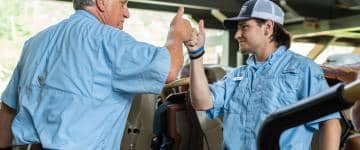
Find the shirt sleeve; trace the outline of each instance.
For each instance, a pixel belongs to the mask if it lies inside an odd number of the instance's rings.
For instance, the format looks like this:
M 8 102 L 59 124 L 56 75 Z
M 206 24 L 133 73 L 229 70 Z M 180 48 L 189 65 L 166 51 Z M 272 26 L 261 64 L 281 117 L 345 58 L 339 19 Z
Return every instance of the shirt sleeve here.
M 12 75 L 11 79 L 8 84 L 4 92 L 2 93 L 1 98 L 2 102 L 9 106 L 10 107 L 14 109 L 17 109 L 18 105 L 19 87 L 20 73 L 19 66 L 18 64 L 14 71 Z
M 108 55 L 110 57 L 112 64 L 113 75 L 112 86 L 115 91 L 123 92 L 128 93 L 150 93 L 159 94 L 167 78 L 170 67 L 170 57 L 169 53 L 167 49 L 163 47 L 158 47 L 145 43 L 137 41 L 125 32 L 116 32 L 108 39 L 104 40 Z M 109 40 L 111 45 L 107 45 L 107 41 L 105 40 Z
M 229 88 L 229 85 L 227 85 L 228 80 L 231 79 L 232 73 L 228 74 L 227 74 L 222 80 L 212 84 L 209 86 L 212 97 L 213 108 L 210 109 L 206 111 L 207 115 L 209 119 L 214 119 L 224 114 L 224 105 L 227 98 L 228 92 L 231 88 Z
M 313 96 L 326 90 L 330 88 L 329 87 L 324 77 L 322 69 L 317 64 L 313 64 L 308 68 L 307 69 L 306 68 L 308 77 L 307 76 L 306 86 L 303 97 L 302 99 Z M 340 118 L 340 114 L 338 113 L 334 113 L 329 115 L 328 115 L 312 121 L 305 124 L 305 126 L 309 127 L 310 129 L 317 130 L 319 129 L 319 123 L 326 121 L 331 119 Z

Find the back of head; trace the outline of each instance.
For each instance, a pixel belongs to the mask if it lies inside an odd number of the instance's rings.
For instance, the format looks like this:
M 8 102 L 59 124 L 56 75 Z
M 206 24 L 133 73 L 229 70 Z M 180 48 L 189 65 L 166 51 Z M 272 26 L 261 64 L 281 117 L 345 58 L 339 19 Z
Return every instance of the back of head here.
M 75 10 L 84 9 L 85 6 L 94 6 L 96 4 L 95 0 L 73 0 L 73 7 Z

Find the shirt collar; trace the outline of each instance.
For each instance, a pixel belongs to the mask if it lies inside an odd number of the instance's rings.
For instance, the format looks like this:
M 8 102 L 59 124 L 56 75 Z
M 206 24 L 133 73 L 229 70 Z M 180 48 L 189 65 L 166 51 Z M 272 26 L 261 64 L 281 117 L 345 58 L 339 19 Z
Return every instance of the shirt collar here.
M 277 59 L 278 58 L 284 53 L 286 52 L 286 47 L 283 45 L 282 45 L 278 47 L 276 51 L 271 54 L 266 60 L 265 63 L 273 64 Z M 251 66 L 255 66 L 256 65 L 255 62 L 255 57 L 256 56 L 252 55 L 247 59 L 247 62 L 246 60 L 247 65 Z
M 90 19 L 94 21 L 97 20 L 95 21 L 100 22 L 95 16 L 87 11 L 86 10 L 80 9 L 81 10 L 76 10 L 74 15 L 72 15 L 76 17 L 77 16 L 82 16 Z

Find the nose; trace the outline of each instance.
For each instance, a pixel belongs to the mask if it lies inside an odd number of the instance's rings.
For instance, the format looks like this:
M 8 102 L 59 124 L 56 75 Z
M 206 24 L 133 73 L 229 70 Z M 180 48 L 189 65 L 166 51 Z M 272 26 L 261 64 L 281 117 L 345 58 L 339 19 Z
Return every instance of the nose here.
M 241 30 L 238 29 L 235 34 L 234 37 L 237 41 L 240 37 L 241 39 L 242 34 Z
M 130 16 L 129 10 L 127 6 L 124 8 L 124 13 L 123 14 L 124 18 L 129 18 Z

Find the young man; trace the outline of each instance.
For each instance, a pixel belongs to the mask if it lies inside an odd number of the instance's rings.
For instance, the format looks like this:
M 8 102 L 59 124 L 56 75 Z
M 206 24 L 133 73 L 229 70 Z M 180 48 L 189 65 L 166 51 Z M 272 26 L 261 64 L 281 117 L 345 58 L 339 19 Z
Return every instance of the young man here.
M 71 17 L 41 32 L 30 39 L 25 43 L 22 55 L 10 81 L 1 98 L 3 106 L 0 115 L 7 117 L 0 124 L 0 147 L 9 147 L 11 143 L 11 133 L 9 129 L 11 125 L 15 145 L 19 145 L 39 143 L 46 149 L 119 149 L 121 140 L 132 101 L 133 95 L 139 93 L 160 93 L 164 83 L 175 79 L 183 63 L 182 43 L 190 39 L 192 29 L 189 21 L 182 19 L 183 11 L 181 7 L 171 23 L 167 40 L 164 47 L 158 47 L 145 43 L 137 41 L 128 34 L 122 31 L 124 22 L 130 16 L 127 5 L 127 0 L 73 0 L 76 11 Z
M 258 133 L 260 127 L 267 115 L 279 109 L 297 102 L 305 98 L 326 90 L 328 86 L 324 78 L 321 68 L 311 60 L 296 54 L 287 49 L 290 47 L 290 36 L 283 27 L 284 13 L 279 6 L 272 2 L 267 0 L 249 0 L 243 5 L 238 16 L 225 20 L 224 25 L 228 28 L 238 28 L 234 38 L 239 42 L 240 50 L 244 53 L 252 53 L 247 61 L 247 65 L 239 67 L 225 76 L 223 80 L 208 87 L 204 71 L 202 56 L 204 49 L 205 34 L 202 20 L 199 24 L 199 33 L 193 33 L 192 39 L 186 43 L 191 60 L 190 83 L 191 95 L 193 107 L 198 110 L 206 110 L 208 117 L 212 119 L 220 116 L 224 116 L 224 143 L 223 148 L 233 150 L 256 150 L 256 140 Z M 288 130 L 283 133 L 280 140 L 280 146 L 282 150 L 302 150 L 309 149 L 313 133 L 313 131 L 320 128 L 321 132 L 321 149 L 334 150 L 339 148 L 341 128 L 338 119 L 338 114 L 333 114 Z

